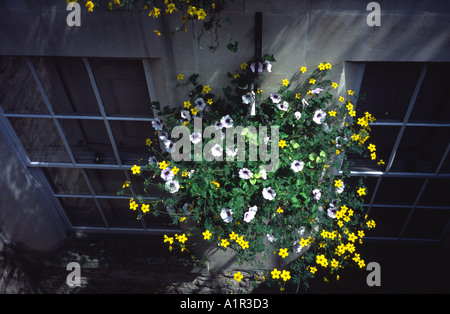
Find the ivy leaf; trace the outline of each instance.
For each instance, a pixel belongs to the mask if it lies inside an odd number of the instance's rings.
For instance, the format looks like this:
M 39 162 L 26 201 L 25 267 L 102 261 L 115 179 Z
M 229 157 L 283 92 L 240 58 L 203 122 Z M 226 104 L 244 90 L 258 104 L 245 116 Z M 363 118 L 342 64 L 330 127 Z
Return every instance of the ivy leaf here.
M 233 40 L 230 37 L 229 41 L 226 46 L 228 50 L 233 51 L 231 52 L 236 53 L 238 49 L 238 42 Z

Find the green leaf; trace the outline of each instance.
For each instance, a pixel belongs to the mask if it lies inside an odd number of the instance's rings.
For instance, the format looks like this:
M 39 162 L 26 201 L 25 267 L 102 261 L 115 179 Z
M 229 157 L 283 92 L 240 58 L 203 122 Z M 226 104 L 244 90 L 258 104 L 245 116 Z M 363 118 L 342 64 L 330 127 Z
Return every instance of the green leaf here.
M 312 153 L 310 155 L 309 153 L 309 158 L 312 162 L 313 161 L 316 159 L 317 155 L 318 154 Z
M 255 179 L 251 179 L 249 180 L 252 185 L 254 185 L 255 184 L 257 180 Z
M 233 40 L 230 37 L 229 41 L 226 46 L 228 50 L 233 51 L 231 52 L 236 53 L 238 49 L 238 42 Z

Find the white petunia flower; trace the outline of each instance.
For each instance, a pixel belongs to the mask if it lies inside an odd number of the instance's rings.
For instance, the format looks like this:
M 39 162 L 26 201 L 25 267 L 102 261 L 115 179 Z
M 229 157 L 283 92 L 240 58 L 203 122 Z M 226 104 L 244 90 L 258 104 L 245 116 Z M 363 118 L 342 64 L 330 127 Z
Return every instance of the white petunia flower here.
M 273 103 L 277 104 L 278 103 L 281 101 L 281 95 L 280 95 L 277 93 L 274 93 L 270 94 L 270 97 Z
M 203 98 L 200 98 L 200 97 L 196 99 L 195 100 L 194 102 L 198 110 L 203 111 L 204 107 L 205 109 L 206 103 Z
M 167 139 L 165 140 L 164 141 L 165 150 L 170 153 L 174 153 L 175 151 L 175 143 L 174 145 L 173 141 Z
M 229 223 L 233 220 L 233 219 L 232 215 L 234 214 L 232 210 L 231 209 L 227 209 L 223 208 L 220 214 L 220 215 L 224 222 Z
M 222 116 L 221 121 L 220 121 L 224 128 L 231 128 L 233 125 L 233 119 L 228 115 L 223 117 Z
M 321 124 L 325 119 L 326 114 L 323 110 L 319 109 L 314 114 L 313 121 L 318 124 Z
M 202 139 L 202 134 L 197 132 L 196 133 L 192 133 L 190 136 L 190 141 L 194 144 L 195 144 L 199 143 Z
M 216 121 L 218 122 L 215 122 L 214 126 L 216 130 L 221 130 L 223 127 L 223 123 L 222 125 L 221 121 Z
M 149 164 L 150 164 L 152 165 L 158 163 L 158 161 L 156 157 L 155 156 L 151 156 L 151 158 L 150 156 L 148 160 Z
M 259 62 L 258 63 L 258 68 L 257 70 L 260 74 L 263 70 L 263 64 Z M 255 63 L 253 63 L 255 62 L 251 63 L 250 68 L 253 73 L 255 72 Z
M 291 169 L 295 172 L 297 172 L 302 171 L 304 166 L 304 162 L 302 161 L 294 160 L 291 165 Z
M 311 94 L 318 94 L 322 91 L 324 90 L 320 88 L 316 88 L 316 89 L 311 90 Z
M 309 104 L 304 97 L 302 100 L 302 106 L 304 107 L 309 106 Z
M 330 207 L 327 210 L 327 215 L 331 218 L 336 218 L 337 207 L 332 203 L 330 203 Z
M 283 111 L 287 111 L 289 107 L 289 103 L 285 101 L 282 104 L 281 102 L 277 104 L 277 108 Z
M 268 188 L 264 188 L 262 193 L 264 198 L 268 200 L 273 200 L 275 198 L 276 194 L 275 190 L 270 187 L 266 187 Z
M 299 111 L 295 112 L 294 114 L 296 118 L 296 119 L 300 119 L 302 115 Z
M 264 66 L 265 65 L 268 72 L 271 72 L 272 66 L 272 64 L 268 61 L 267 60 L 264 62 Z
M 315 189 L 312 191 L 313 197 L 315 200 L 319 200 L 321 197 L 321 191 L 319 189 Z
M 244 104 L 249 104 L 253 102 L 255 98 L 253 94 L 252 93 L 248 93 L 242 96 L 242 100 Z
M 247 180 L 251 178 L 252 173 L 249 169 L 245 168 L 243 168 L 239 170 L 239 176 L 242 180 L 243 179 Z
M 158 131 L 163 129 L 163 125 L 160 119 L 156 118 L 152 120 L 152 125 L 154 129 Z
M 336 193 L 341 194 L 344 190 L 345 186 L 343 182 L 342 185 L 340 187 L 336 188 Z
M 223 151 L 222 147 L 218 144 L 216 144 L 211 148 L 211 152 L 213 156 L 217 157 L 222 156 L 223 152 Z
M 244 221 L 248 223 L 252 220 L 253 220 L 256 214 L 257 210 L 257 206 L 252 206 L 254 207 L 250 207 L 248 211 L 244 214 Z
M 168 181 L 173 179 L 174 178 L 174 174 L 172 170 L 169 168 L 167 168 L 161 172 L 161 177 L 164 181 Z
M 170 181 L 166 181 L 166 189 L 172 194 L 176 193 L 179 190 L 180 186 L 179 182 L 176 180 L 168 180 Z
M 187 120 L 191 120 L 190 112 L 186 110 L 182 110 L 181 112 L 181 116 L 182 118 Z

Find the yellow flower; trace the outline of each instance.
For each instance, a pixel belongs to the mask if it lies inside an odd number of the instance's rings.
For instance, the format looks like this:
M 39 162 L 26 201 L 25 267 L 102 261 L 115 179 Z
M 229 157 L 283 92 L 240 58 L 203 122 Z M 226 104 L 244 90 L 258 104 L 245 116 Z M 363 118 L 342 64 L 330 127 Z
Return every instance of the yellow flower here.
M 207 230 L 201 234 L 203 235 L 205 240 L 209 240 L 212 235 L 209 230 Z
M 195 6 L 189 6 L 187 12 L 191 17 L 197 13 L 197 10 Z
M 244 63 L 241 64 L 240 67 L 243 71 L 244 70 L 248 67 L 248 64 L 244 62 Z
M 313 78 L 312 77 L 309 81 L 310 84 L 315 84 L 316 80 Z
M 364 268 L 366 266 L 364 260 L 360 259 L 358 262 L 358 264 L 360 268 Z
M 130 203 L 130 209 L 135 210 L 138 208 L 138 204 L 133 201 L 131 202 Z
M 243 276 L 240 271 L 236 272 L 234 275 L 234 279 L 239 282 L 243 279 Z
M 356 111 L 352 110 L 351 111 L 350 109 L 349 114 L 351 117 L 355 117 L 356 115 Z
M 191 106 L 191 105 L 190 101 L 185 101 L 184 104 L 185 109 L 186 108 L 190 108 Z
M 134 165 L 131 169 L 133 174 L 140 174 L 140 171 L 141 167 L 136 165 Z
M 170 161 L 168 164 L 165 160 L 159 163 L 159 168 L 163 170 L 164 170 L 170 165 Z
M 183 235 L 177 237 L 177 240 L 182 243 L 185 243 L 187 240 L 187 236 L 186 238 L 185 234 L 181 234 Z
M 350 90 L 346 91 L 348 92 L 348 95 L 354 95 L 354 91 Z
M 271 270 L 272 278 L 275 279 L 279 279 L 280 277 L 281 271 L 280 271 L 275 268 L 274 268 L 272 272 Z
M 231 240 L 236 240 L 238 237 L 238 233 L 237 235 L 234 231 L 230 234 L 229 235 Z
M 371 154 L 371 159 L 374 160 L 376 159 L 376 153 L 374 152 L 372 153 Z
M 339 86 L 336 82 L 332 82 L 332 84 L 331 84 L 334 89 L 335 89 Z
M 187 177 L 189 174 L 189 172 L 187 171 L 183 171 L 182 176 L 183 177 Z
M 317 273 L 317 268 L 315 267 L 311 267 L 310 266 L 309 270 L 313 275 L 316 271 Z
M 341 102 L 344 102 L 345 100 L 345 98 L 341 96 L 340 96 L 338 100 Z
M 178 73 L 177 80 L 183 80 L 184 79 L 184 75 L 180 73 L 179 75 Z
M 92 1 L 88 1 L 86 4 L 86 8 L 87 7 L 89 12 L 92 12 L 94 8 L 94 5 Z
M 289 80 L 285 79 L 282 80 L 284 86 L 288 87 L 289 83 L 290 83 Z
M 280 206 L 276 211 L 276 212 L 280 214 L 283 213 L 283 208 L 282 210 Z
M 180 222 L 182 222 L 186 220 L 188 218 L 184 217 L 181 217 L 180 220 Z
M 213 101 L 210 97 L 207 101 L 208 104 L 211 105 L 213 104 Z
M 365 188 L 360 187 L 357 191 L 357 193 L 360 195 L 358 196 L 366 195 Z
M 176 175 L 179 171 L 180 169 L 175 166 L 172 170 L 173 174 Z
M 217 182 L 215 181 L 211 181 L 213 182 L 209 182 L 215 185 L 216 186 L 216 190 L 218 190 L 220 186 L 221 185 Z
M 338 188 L 342 186 L 343 184 L 343 182 L 339 179 L 337 180 L 335 180 L 335 185 L 334 183 L 335 187 L 339 187 Z
M 150 10 L 149 16 L 153 16 L 153 18 L 157 18 L 159 17 L 161 13 L 159 8 L 155 7 L 154 6 L 151 12 Z
M 336 112 L 332 110 L 328 112 L 329 115 L 333 117 L 336 116 Z
M 352 232 L 353 233 L 350 233 L 348 240 L 352 242 L 353 242 L 359 238 Z
M 166 235 L 164 235 L 164 243 L 167 242 L 169 242 L 169 244 L 173 244 L 174 239 L 173 237 L 169 237 Z
M 141 208 L 142 212 L 145 213 L 149 211 L 149 204 L 143 204 Z
M 202 93 L 208 93 L 212 90 L 211 89 L 209 85 L 205 85 L 204 87 L 203 85 Z
M 198 20 L 202 20 L 206 18 L 206 16 L 207 16 L 205 12 L 201 7 L 197 12 Z
M 321 62 L 318 66 L 319 70 L 325 70 L 325 65 L 322 63 Z
M 330 262 L 332 268 L 337 268 L 339 266 L 339 262 L 333 258 L 331 262 L 331 264 Z
M 130 186 L 130 182 L 128 180 L 124 182 L 123 187 L 124 188 L 129 187 Z
M 191 113 L 194 115 L 197 115 L 199 111 L 200 110 L 196 107 L 195 107 L 191 109 Z
M 362 238 L 366 235 L 365 234 L 363 230 L 359 230 L 358 232 L 358 236 L 361 238 Z
M 304 73 L 307 71 L 307 68 L 305 67 L 301 67 L 300 70 L 303 74 Z
M 172 14 L 174 10 L 175 11 L 177 10 L 175 6 L 175 4 L 171 3 L 170 3 L 167 5 L 167 9 L 165 11 L 166 14 Z
M 287 146 L 287 144 L 285 140 L 280 140 L 279 143 L 279 147 L 283 148 Z
M 289 254 L 287 251 L 287 248 L 284 248 L 280 249 L 280 250 L 278 255 L 282 257 L 283 258 L 287 257 Z
M 149 138 L 146 139 L 146 144 L 147 146 L 151 146 L 152 142 L 153 143 L 151 139 Z
M 369 144 L 367 148 L 372 152 L 376 151 L 376 146 L 373 144 Z
M 381 158 L 377 164 L 380 165 L 384 165 L 385 163 Z
M 295 96 L 296 99 L 300 99 L 301 98 L 301 94 L 299 93 L 298 92 Z
M 331 64 L 327 62 L 325 65 L 326 70 L 327 69 L 331 69 L 332 67 L 332 65 Z
M 227 240 L 229 239 L 221 239 L 221 246 L 225 247 L 225 248 L 231 243 Z
M 160 32 L 157 30 L 152 31 L 158 36 L 161 36 L 161 32 Z
M 300 244 L 302 247 L 306 247 L 309 243 L 308 240 L 301 238 L 300 240 Z
M 286 281 L 291 278 L 290 273 L 289 271 L 283 270 L 282 275 L 281 273 L 281 278 L 285 281 Z
M 327 267 L 328 265 L 328 261 L 323 254 L 321 255 L 317 255 L 316 258 L 316 263 L 324 267 Z

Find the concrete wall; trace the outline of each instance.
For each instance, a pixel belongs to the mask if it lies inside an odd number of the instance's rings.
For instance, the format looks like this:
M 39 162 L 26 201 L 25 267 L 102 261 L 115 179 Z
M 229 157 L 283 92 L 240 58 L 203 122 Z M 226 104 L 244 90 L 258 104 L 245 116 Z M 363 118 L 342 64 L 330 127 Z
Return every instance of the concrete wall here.
M 252 58 L 254 53 L 254 12 L 263 11 L 263 53 L 274 54 L 277 61 L 265 85 L 277 87 L 283 78 L 291 79 L 300 66 L 308 66 L 309 72 L 321 62 L 327 61 L 336 66 L 334 72 L 337 77 L 342 73 L 341 62 L 349 61 L 450 61 L 450 27 L 448 23 L 450 16 L 450 6 L 447 0 L 416 0 L 378 1 L 381 7 L 381 26 L 368 27 L 366 20 L 369 13 L 365 8 L 370 1 L 354 0 L 307 0 L 303 1 L 285 0 L 236 0 L 230 3 L 224 15 L 231 18 L 232 24 L 225 23 L 220 35 L 221 48 L 212 54 L 206 47 L 209 43 L 209 36 L 205 33 L 201 42 L 204 48 L 200 48 L 191 32 L 178 34 L 172 39 L 164 35 L 157 37 L 152 30 L 163 30 L 177 22 L 179 17 L 171 16 L 165 19 L 154 19 L 143 13 L 129 12 L 89 12 L 83 7 L 80 27 L 66 25 L 66 1 L 60 0 L 33 1 L 29 0 L 4 1 L 0 2 L 0 55 L 43 55 L 142 58 L 155 58 L 154 73 L 158 97 L 164 103 L 178 104 L 184 96 L 172 90 L 178 73 L 200 73 L 202 82 L 216 87 L 226 80 L 226 73 L 239 69 L 241 63 Z M 229 36 L 240 43 L 238 52 L 234 54 L 225 48 Z M 199 34 L 198 22 L 194 34 Z

